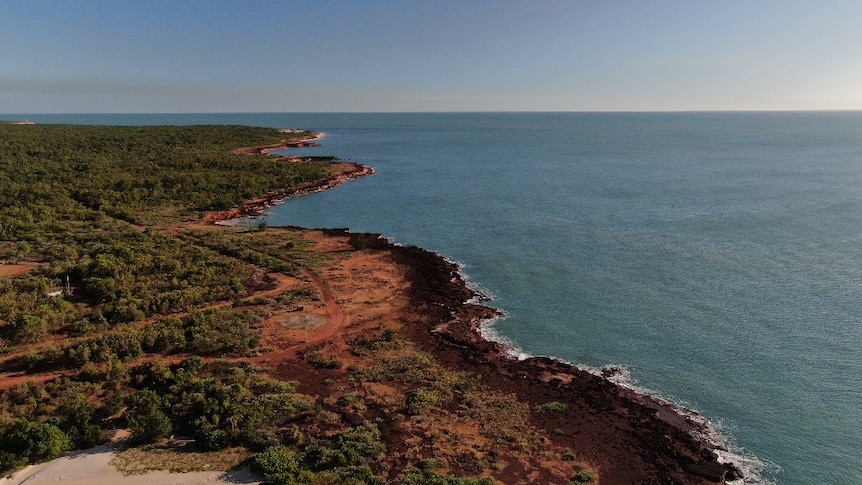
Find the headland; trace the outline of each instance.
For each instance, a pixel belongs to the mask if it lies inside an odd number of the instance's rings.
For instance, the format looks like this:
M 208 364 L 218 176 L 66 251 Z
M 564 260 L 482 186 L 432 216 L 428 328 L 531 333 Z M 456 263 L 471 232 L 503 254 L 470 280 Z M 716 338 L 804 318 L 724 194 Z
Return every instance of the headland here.
M 695 413 L 613 383 L 611 376 L 591 373 L 548 358 L 513 359 L 503 345 L 482 338 L 480 327 L 499 312 L 474 302 L 477 293 L 468 287 L 454 262 L 420 248 L 395 245 L 379 234 L 356 234 L 344 229 L 315 230 L 298 228 L 238 227 L 231 221 L 264 213 L 271 205 L 302 194 L 330 188 L 374 171 L 369 167 L 332 158 L 261 157 L 276 150 L 315 143 L 320 135 L 235 150 L 261 164 L 307 164 L 325 168 L 326 175 L 272 191 L 239 207 L 176 223 L 136 210 L 136 205 L 108 205 L 110 192 L 71 192 L 85 207 L 78 212 L 94 221 L 73 227 L 87 243 L 95 223 L 108 234 L 121 230 L 116 256 L 100 258 L 111 246 L 84 257 L 94 260 L 79 271 L 93 274 L 68 286 L 64 301 L 79 306 L 83 320 L 20 339 L 25 348 L 0 356 L 0 387 L 20 396 L 89 392 L 94 419 L 79 424 L 88 426 L 125 425 L 149 443 L 146 454 L 184 453 L 187 446 L 221 450 L 246 447 L 260 454 L 249 459 L 271 478 L 286 483 L 299 476 L 337 482 L 345 477 L 368 476 L 368 483 L 416 483 L 473 476 L 477 483 L 519 483 L 694 484 L 725 483 L 741 478 L 738 468 L 719 459 L 724 446 L 712 440 L 708 423 Z M 137 265 L 174 250 L 171 263 L 153 264 L 149 271 L 174 275 L 188 253 L 190 281 L 205 289 L 181 293 L 190 283 L 176 280 L 171 300 L 153 296 L 146 314 L 129 298 L 94 300 L 89 294 L 116 280 L 124 281 L 123 295 L 144 294 L 119 270 L 125 256 Z M 226 408 L 188 422 L 163 415 L 170 403 L 180 403 L 196 393 L 172 395 L 197 381 L 239 393 L 217 404 L 239 403 L 259 414 L 279 411 L 263 421 L 247 421 L 255 414 Z M 146 399 L 156 403 L 149 418 L 162 425 L 157 435 L 135 425 L 134 410 L 142 408 Z M 4 425 L 3 433 L 20 433 L 17 427 L 52 430 L 35 411 L 32 418 Z M 220 282 L 218 272 L 236 274 L 228 289 L 206 293 L 207 277 Z M 278 398 L 278 406 L 263 406 L 247 388 Z M 291 464 L 286 470 L 265 457 L 278 454 Z M 206 257 L 207 274 L 190 273 Z M 172 428 L 191 435 L 168 440 Z M 113 320 L 98 323 L 103 311 Z M 169 172 L 162 186 L 175 180 Z
M 473 303 L 477 293 L 467 286 L 456 265 L 442 256 L 419 248 L 395 245 L 379 234 L 354 234 L 347 230 L 325 231 L 328 237 L 348 237 L 355 248 L 362 240 L 367 251 L 379 252 L 402 269 L 409 286 L 409 302 L 414 311 L 392 315 L 393 319 L 406 319 L 411 322 L 399 328 L 398 334 L 412 341 L 446 367 L 479 376 L 482 383 L 498 391 L 514 395 L 533 410 L 552 402 L 564 403 L 567 409 L 561 413 L 532 413 L 531 424 L 542 430 L 555 446 L 577 450 L 579 456 L 598 472 L 604 483 L 724 483 L 742 478 L 740 470 L 720 457 L 728 451 L 706 419 L 696 412 L 613 382 L 613 369 L 600 375 L 550 358 L 536 357 L 521 360 L 515 359 L 503 344 L 486 340 L 480 330 L 484 322 L 500 316 L 496 309 Z M 258 217 L 270 206 L 293 196 L 334 187 L 349 179 L 373 173 L 373 168 L 350 162 L 343 174 L 305 188 L 292 189 L 265 199 L 256 200 L 237 210 L 208 216 L 208 221 L 223 223 L 237 217 Z M 272 147 L 241 148 L 241 153 L 270 153 Z M 293 146 L 312 146 L 316 138 Z M 397 287 L 404 282 L 387 282 L 386 287 Z

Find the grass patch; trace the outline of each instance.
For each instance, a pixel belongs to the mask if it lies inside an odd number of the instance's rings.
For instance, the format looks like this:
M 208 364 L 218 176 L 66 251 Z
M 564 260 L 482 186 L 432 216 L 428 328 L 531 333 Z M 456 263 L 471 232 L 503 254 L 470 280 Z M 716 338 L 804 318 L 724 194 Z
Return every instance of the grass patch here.
M 597 482 L 597 477 L 594 472 L 588 469 L 582 468 L 572 480 L 569 485 L 584 485 L 593 484 Z
M 244 463 L 252 457 L 253 453 L 242 447 L 235 447 L 215 452 L 204 452 L 194 451 L 189 443 L 167 444 L 167 443 L 126 449 L 115 454 L 110 463 L 125 475 L 143 474 L 151 471 L 162 470 L 178 473 L 208 471 L 227 471 L 237 467 Z
M 539 411 L 545 413 L 560 413 L 564 412 L 568 409 L 568 405 L 564 403 L 556 401 L 552 401 L 538 406 L 535 408 Z
M 513 395 L 489 390 L 478 389 L 465 394 L 465 404 L 469 410 L 468 415 L 480 424 L 480 432 L 485 436 L 501 443 L 509 444 L 521 449 L 528 449 L 538 442 L 538 435 L 527 425 L 528 407 Z
M 418 383 L 435 380 L 440 375 L 440 369 L 430 356 L 416 349 L 411 345 L 405 343 L 399 347 L 379 351 L 371 365 L 365 371 L 362 377 L 366 380 L 373 382 L 383 382 L 388 381 L 412 383 Z

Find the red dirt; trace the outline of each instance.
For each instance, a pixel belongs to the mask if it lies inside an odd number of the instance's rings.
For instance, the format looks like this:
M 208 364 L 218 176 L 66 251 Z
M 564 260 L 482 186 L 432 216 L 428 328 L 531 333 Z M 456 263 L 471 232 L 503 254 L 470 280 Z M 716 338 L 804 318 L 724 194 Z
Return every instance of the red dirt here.
M 232 151 L 233 153 L 251 155 L 267 154 L 276 151 L 292 148 L 311 147 L 315 147 L 319 146 L 315 141 L 322 139 L 325 135 L 321 133 L 311 137 L 291 142 L 285 142 L 276 144 L 259 146 L 243 147 Z
M 23 263 L 0 263 L 0 278 L 13 278 L 27 273 L 35 269 L 40 263 L 30 262 Z

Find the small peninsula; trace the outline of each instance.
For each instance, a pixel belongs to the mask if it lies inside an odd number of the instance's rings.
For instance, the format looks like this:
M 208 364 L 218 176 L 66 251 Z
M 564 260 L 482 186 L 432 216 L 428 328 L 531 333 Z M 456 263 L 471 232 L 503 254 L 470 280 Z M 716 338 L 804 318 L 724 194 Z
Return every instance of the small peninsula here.
M 1 124 L 0 143 L 0 311 L 0 468 L 11 476 L 0 483 L 20 483 L 24 476 L 38 478 L 39 469 L 26 466 L 55 459 L 73 450 L 97 449 L 113 454 L 112 465 L 132 478 L 151 471 L 208 472 L 236 484 L 237 468 L 272 483 L 421 484 L 636 483 L 719 484 L 741 479 L 740 470 L 720 458 L 726 450 L 711 438 L 710 426 L 697 414 L 615 384 L 612 380 L 548 358 L 512 359 L 502 345 L 482 339 L 479 327 L 498 312 L 475 302 L 476 293 L 466 285 L 455 264 L 422 248 L 393 245 L 382 235 L 333 230 L 233 225 L 231 220 L 262 214 L 269 205 L 374 173 L 370 167 L 332 157 L 298 157 L 271 153 L 318 142 L 321 133 L 240 126 L 117 127 Z

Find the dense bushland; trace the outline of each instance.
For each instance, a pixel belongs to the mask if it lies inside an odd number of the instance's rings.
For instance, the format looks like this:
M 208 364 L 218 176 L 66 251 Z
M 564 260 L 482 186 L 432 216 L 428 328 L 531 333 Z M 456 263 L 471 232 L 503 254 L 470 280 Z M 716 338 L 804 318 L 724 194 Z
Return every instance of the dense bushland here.
M 168 215 L 230 208 L 273 190 L 321 178 L 326 174 L 318 164 L 276 164 L 266 159 L 230 153 L 232 149 L 243 146 L 279 143 L 287 136 L 299 139 L 304 133 L 286 135 L 271 129 L 236 126 L 142 127 L 55 126 L 49 125 L 1 125 L 0 130 L 0 202 L 12 211 L 11 218 L 19 221 L 5 228 L 7 236 L 20 236 L 22 231 L 43 223 L 44 216 L 85 216 L 87 209 L 142 224 L 153 222 L 168 209 Z
M 0 262 L 34 261 L 44 263 L 26 276 L 0 282 L 0 347 L 35 342 L 73 327 L 116 326 L 150 317 L 184 311 L 211 301 L 236 299 L 245 295 L 253 270 L 229 255 L 233 248 L 215 245 L 191 244 L 154 230 L 152 224 L 171 223 L 180 218 L 193 218 L 206 211 L 237 206 L 246 200 L 280 188 L 322 178 L 327 174 L 322 164 L 279 164 L 266 157 L 232 154 L 230 150 L 244 145 L 280 143 L 286 135 L 271 129 L 231 126 L 153 127 L 101 127 L 34 125 L 0 125 L 0 228 Z M 72 292 L 61 298 L 48 295 L 53 291 Z M 278 262 L 264 255 L 258 261 L 264 264 Z M 278 269 L 291 270 L 290 264 L 282 262 Z
M 232 207 L 274 190 L 326 177 L 326 167 L 320 164 L 285 164 L 267 157 L 232 154 L 231 150 L 242 146 L 272 144 L 309 135 L 305 133 L 284 134 L 272 129 L 233 126 L 125 127 L 2 125 L 0 129 L 0 252 L 0 264 L 36 263 L 30 272 L 12 279 L 0 279 L 0 353 L 14 354 L 0 363 L 0 371 L 63 371 L 74 377 L 18 386 L 0 395 L 0 468 L 8 469 L 104 441 L 108 427 L 127 424 L 140 442 L 158 439 L 170 431 L 196 433 L 203 448 L 219 448 L 225 443 L 262 446 L 281 442 L 272 427 L 284 424 L 272 412 L 286 413 L 287 403 L 302 404 L 280 383 L 207 377 L 185 370 L 160 369 L 163 384 L 170 375 L 172 386 L 139 385 L 157 368 L 138 369 L 130 373 L 124 363 L 149 354 L 242 355 L 259 345 L 260 337 L 254 329 L 262 315 L 253 305 L 245 307 L 240 299 L 268 284 L 260 270 L 233 256 L 227 240 L 188 241 L 171 234 L 169 225 L 181 220 L 194 220 L 207 211 Z M 296 266 L 269 256 L 259 266 L 296 273 Z M 236 308 L 204 309 L 218 302 L 233 303 Z M 224 409 L 212 409 L 213 404 L 229 397 L 231 405 Z M 243 424 L 229 416 L 244 416 Z M 301 244 L 292 255 L 300 257 Z

